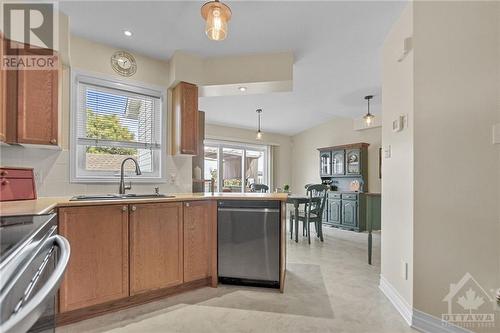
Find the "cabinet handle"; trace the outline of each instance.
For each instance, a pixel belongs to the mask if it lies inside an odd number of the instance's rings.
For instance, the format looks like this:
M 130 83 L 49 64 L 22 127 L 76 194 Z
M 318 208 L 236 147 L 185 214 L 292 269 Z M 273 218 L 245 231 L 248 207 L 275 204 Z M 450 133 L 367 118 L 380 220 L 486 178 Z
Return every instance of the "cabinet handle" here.
M 2 180 L 1 183 L 1 185 L 8 185 L 10 182 L 7 180 Z
M 122 205 L 122 210 L 123 212 L 127 211 L 127 207 L 125 204 L 123 207 Z
M 190 203 L 185 203 L 186 208 L 187 207 L 190 207 Z
M 50 142 L 52 144 L 56 144 L 57 142 L 57 140 L 55 139 L 51 139 Z
M 136 211 L 136 206 L 131 206 L 131 210 L 134 211 Z

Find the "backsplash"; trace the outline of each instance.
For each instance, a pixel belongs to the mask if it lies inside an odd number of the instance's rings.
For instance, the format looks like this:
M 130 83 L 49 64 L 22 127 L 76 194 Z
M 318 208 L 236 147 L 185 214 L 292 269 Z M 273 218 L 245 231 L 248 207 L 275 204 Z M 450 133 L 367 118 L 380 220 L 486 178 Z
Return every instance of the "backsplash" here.
M 118 190 L 118 178 L 116 184 L 107 183 L 99 184 L 90 184 L 70 183 L 69 178 L 70 173 L 69 158 L 69 150 L 57 150 L 36 148 L 17 146 L 8 146 L 4 145 L 0 147 L 0 166 L 17 167 L 30 167 L 34 168 L 36 181 L 37 193 L 39 197 L 52 196 L 67 196 L 81 194 L 93 194 L 116 193 Z M 147 184 L 132 183 L 134 193 L 154 193 L 154 186 L 160 186 L 160 193 L 190 193 L 192 190 L 192 175 L 191 166 L 192 160 L 190 156 L 167 156 L 166 161 L 166 171 L 167 183 Z

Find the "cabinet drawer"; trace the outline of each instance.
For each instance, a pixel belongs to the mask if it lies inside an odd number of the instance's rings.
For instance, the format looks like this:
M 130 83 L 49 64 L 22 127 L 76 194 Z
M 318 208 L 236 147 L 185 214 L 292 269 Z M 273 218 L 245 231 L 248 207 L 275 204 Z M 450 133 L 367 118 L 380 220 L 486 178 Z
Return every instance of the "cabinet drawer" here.
M 0 201 L 23 200 L 27 200 L 36 199 L 33 180 L 32 178 L 0 178 Z
M 341 194 L 339 193 L 328 193 L 328 198 L 331 199 L 341 199 Z
M 31 169 L 16 169 L 4 168 L 0 168 L 0 177 L 5 178 L 33 178 L 33 170 Z
M 358 196 L 357 194 L 348 194 L 344 193 L 343 195 L 342 193 L 342 199 L 347 200 L 357 200 Z

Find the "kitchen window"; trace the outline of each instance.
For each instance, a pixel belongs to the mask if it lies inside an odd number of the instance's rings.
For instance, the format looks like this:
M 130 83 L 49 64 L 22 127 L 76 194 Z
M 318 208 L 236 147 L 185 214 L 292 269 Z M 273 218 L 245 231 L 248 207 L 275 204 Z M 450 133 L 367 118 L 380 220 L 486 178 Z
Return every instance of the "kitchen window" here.
M 71 182 L 115 182 L 119 180 L 121 162 L 128 157 L 134 157 L 138 162 L 143 174 L 139 176 L 135 176 L 133 163 L 126 163 L 125 170 L 127 178 L 132 179 L 136 182 L 158 182 L 163 180 L 162 165 L 165 137 L 162 113 L 163 96 L 160 89 L 153 89 L 120 81 L 111 80 L 74 73 L 73 78 L 71 125 Z
M 249 192 L 251 184 L 266 184 L 271 190 L 270 163 L 270 147 L 266 145 L 258 145 L 242 143 L 211 140 L 205 140 L 204 167 L 205 179 L 215 178 L 215 191 L 222 192 Z

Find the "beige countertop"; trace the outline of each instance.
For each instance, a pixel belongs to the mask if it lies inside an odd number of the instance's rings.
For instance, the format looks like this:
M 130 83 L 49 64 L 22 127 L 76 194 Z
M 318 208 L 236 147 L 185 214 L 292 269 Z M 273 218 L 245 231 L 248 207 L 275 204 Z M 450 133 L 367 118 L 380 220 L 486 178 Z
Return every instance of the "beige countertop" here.
M 96 200 L 70 201 L 71 197 L 43 197 L 33 200 L 29 200 L 0 202 L 0 216 L 25 215 L 37 215 L 47 213 L 57 207 L 100 205 L 127 204 L 137 203 L 173 202 L 182 201 L 205 200 L 217 200 L 221 199 L 234 200 L 273 200 L 286 201 L 288 196 L 286 193 L 216 193 L 213 195 L 209 193 L 204 193 L 198 194 L 189 193 L 185 194 L 170 194 L 176 197 L 164 198 L 121 199 L 111 200 Z

